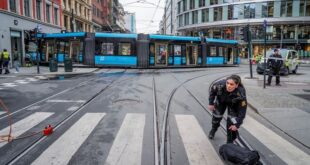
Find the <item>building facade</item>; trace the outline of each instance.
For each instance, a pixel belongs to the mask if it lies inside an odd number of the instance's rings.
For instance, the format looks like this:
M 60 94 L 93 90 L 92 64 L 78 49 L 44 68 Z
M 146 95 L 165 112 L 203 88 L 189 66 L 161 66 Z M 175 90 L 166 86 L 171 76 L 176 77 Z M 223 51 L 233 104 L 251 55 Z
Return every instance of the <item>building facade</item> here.
M 241 28 L 249 24 L 252 32 L 253 55 L 262 54 L 263 50 L 264 36 L 264 30 L 263 23 L 265 19 L 267 22 L 267 48 L 271 48 L 275 47 L 296 49 L 296 47 L 302 49 L 302 53 L 308 53 L 306 51 L 310 51 L 310 1 L 308 0 L 177 0 L 177 30 L 182 35 L 189 35 L 196 36 L 201 35 L 212 38 L 232 39 L 239 40 L 241 39 L 240 32 Z
M 92 0 L 92 16 L 93 30 L 94 32 L 98 32 L 102 31 L 103 20 L 102 16 L 103 18 L 103 0 Z
M 63 2 L 63 16 L 62 18 L 64 23 L 63 30 L 65 30 L 68 32 L 82 32 L 80 31 L 87 32 L 91 32 L 93 31 L 92 24 L 92 0 L 62 0 Z
M 162 20 L 163 22 L 163 32 L 162 34 L 172 35 L 176 35 L 177 33 L 176 28 L 177 30 L 177 0 L 166 0 L 165 2 L 164 15 Z
M 136 30 L 136 18 L 135 13 L 125 13 L 124 19 L 125 21 L 125 27 L 126 31 L 128 31 L 130 33 L 134 33 L 138 32 Z
M 61 16 L 62 18 L 62 6 L 60 0 L 0 0 L 0 16 L 1 20 L 0 29 L 0 51 L 4 51 L 2 50 L 6 48 L 12 57 L 12 54 L 17 55 L 20 62 L 23 66 L 25 59 L 27 53 L 35 51 L 36 47 L 34 43 L 29 41 L 30 35 L 30 30 L 37 28 L 43 33 L 55 33 L 61 31 L 62 23 Z

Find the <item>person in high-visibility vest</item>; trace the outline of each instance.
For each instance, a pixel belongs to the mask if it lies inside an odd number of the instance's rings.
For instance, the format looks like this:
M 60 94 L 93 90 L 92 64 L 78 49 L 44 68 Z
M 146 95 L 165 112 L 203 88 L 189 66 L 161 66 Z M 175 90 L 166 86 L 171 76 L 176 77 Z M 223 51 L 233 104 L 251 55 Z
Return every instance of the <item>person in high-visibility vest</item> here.
M 5 70 L 5 74 L 9 74 L 10 73 L 8 65 L 9 65 L 10 57 L 9 51 L 8 53 L 6 49 L 4 49 L 2 53 L 3 59 L 3 67 Z
M 4 53 L 0 52 L 0 74 L 2 74 L 3 62 L 3 54 Z

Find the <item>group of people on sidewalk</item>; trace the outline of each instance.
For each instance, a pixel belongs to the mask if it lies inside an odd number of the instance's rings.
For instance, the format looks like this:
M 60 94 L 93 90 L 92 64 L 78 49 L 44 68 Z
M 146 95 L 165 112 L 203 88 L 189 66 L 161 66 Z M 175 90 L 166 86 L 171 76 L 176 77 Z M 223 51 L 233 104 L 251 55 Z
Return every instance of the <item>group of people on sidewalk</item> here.
M 9 52 L 8 53 L 7 49 L 3 49 L 3 50 L 4 51 L 0 52 L 0 74 L 2 74 L 2 70 L 4 70 L 4 74 L 8 74 L 10 73 L 9 66 L 10 60 L 11 60 Z M 13 54 L 13 64 L 16 70 L 16 73 L 20 72 L 19 71 L 19 60 L 17 51 L 16 50 Z

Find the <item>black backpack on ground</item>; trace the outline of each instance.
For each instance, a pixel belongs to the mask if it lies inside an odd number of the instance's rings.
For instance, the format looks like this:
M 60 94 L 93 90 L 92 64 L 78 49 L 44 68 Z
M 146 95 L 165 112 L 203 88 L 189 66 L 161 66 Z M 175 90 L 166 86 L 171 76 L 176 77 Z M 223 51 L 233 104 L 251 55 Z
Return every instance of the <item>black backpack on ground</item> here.
M 220 155 L 222 156 L 224 160 L 226 160 L 235 164 L 246 165 L 261 165 L 260 160 L 259 162 L 260 157 L 258 152 L 256 151 L 252 151 L 248 149 L 241 147 L 232 143 L 228 143 L 221 146 L 219 150 Z

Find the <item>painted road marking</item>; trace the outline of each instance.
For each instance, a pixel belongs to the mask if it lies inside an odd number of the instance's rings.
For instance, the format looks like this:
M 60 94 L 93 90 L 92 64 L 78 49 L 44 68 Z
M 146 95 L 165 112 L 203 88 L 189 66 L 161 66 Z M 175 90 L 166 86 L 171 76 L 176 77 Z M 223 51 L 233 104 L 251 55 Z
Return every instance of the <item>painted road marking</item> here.
M 13 87 L 18 86 L 14 84 L 16 83 L 2 83 L 1 85 L 5 87 Z
M 223 163 L 215 150 L 202 129 L 197 120 L 193 115 L 175 115 L 176 120 L 177 124 L 183 143 L 185 147 L 188 158 L 191 165 L 208 165 L 223 164 Z
M 87 113 L 80 119 L 61 136 L 36 159 L 32 164 L 35 165 L 40 165 L 48 163 L 49 164 L 68 164 L 68 163 L 74 154 L 79 148 L 91 133 L 100 121 L 105 115 L 105 113 Z
M 141 163 L 142 149 L 143 135 L 145 123 L 145 114 L 127 114 L 115 139 L 112 146 L 106 161 L 105 164 L 116 165 L 140 165 Z
M 47 100 L 46 102 L 62 103 L 70 103 L 74 102 L 79 103 L 83 103 L 86 101 L 84 100 Z
M 15 82 L 21 84 L 26 84 L 30 83 L 24 80 L 17 80 L 13 82 Z
M 49 79 L 47 77 L 43 76 L 33 76 L 36 77 L 38 79 L 44 80 Z
M 37 81 L 38 81 L 38 79 L 32 78 L 25 78 L 29 81 L 34 81 L 32 82 Z
M 69 111 L 74 111 L 78 109 L 80 107 L 76 106 L 72 106 L 67 109 Z
M 27 109 L 27 110 L 32 111 L 32 110 L 36 110 L 40 108 L 40 106 L 32 106 L 28 108 Z
M 17 122 L 12 125 L 12 135 L 13 137 L 17 137 L 21 135 L 47 118 L 54 114 L 55 113 L 43 112 L 37 112 Z M 0 130 L 0 135 L 7 135 L 9 132 L 9 127 L 3 128 L 5 129 Z M 4 142 L 0 143 L 0 148 L 6 144 L 7 144 L 7 142 Z
M 285 162 L 288 164 L 293 164 L 297 165 L 298 164 L 302 165 L 307 164 L 310 162 L 310 156 L 289 142 L 266 127 L 249 116 L 247 116 L 244 122 L 243 127 L 253 135 L 257 139 L 274 153 L 278 156 Z
M 5 114 L 7 112 L 1 111 L 0 110 L 0 115 Z

